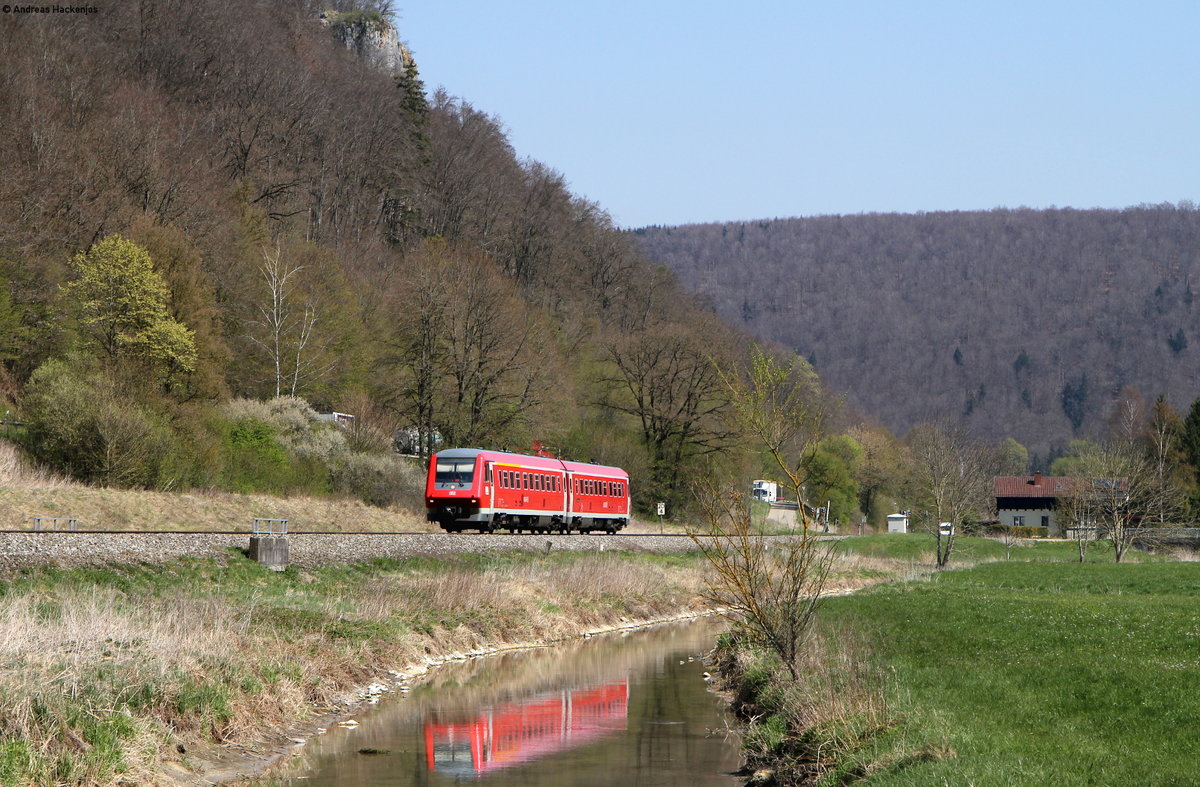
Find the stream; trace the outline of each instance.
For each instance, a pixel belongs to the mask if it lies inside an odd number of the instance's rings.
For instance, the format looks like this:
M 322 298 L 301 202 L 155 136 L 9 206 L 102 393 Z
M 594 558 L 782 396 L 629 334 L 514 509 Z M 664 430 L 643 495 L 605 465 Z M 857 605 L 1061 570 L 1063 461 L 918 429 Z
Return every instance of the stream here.
M 356 727 L 336 726 L 308 743 L 300 757 L 272 782 L 293 787 L 364 787 L 368 785 L 448 785 L 459 784 L 545 786 L 580 785 L 672 785 L 733 787 L 742 781 L 731 774 L 741 766 L 736 736 L 724 734 L 729 718 L 723 701 L 708 690 L 702 658 L 722 629 L 720 620 L 705 619 L 598 637 L 565 645 L 515 652 L 446 665 L 431 672 L 405 696 L 389 695 L 376 706 L 355 716 Z

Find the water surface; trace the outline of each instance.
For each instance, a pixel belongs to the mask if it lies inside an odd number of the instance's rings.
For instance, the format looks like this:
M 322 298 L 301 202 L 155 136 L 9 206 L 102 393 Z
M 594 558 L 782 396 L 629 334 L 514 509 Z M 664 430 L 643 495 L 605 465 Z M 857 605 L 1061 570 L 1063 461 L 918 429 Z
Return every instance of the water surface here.
M 305 752 L 306 770 L 281 781 L 295 787 L 479 784 L 483 787 L 585 785 L 674 785 L 731 787 L 741 782 L 730 774 L 740 766 L 736 739 L 725 736 L 727 718 L 722 701 L 707 690 L 701 658 L 721 629 L 718 621 L 668 625 L 623 635 L 609 635 L 566 646 L 507 654 L 439 668 L 407 697 L 386 699 L 374 710 L 355 717 L 362 725 L 354 729 L 335 728 L 310 743 Z

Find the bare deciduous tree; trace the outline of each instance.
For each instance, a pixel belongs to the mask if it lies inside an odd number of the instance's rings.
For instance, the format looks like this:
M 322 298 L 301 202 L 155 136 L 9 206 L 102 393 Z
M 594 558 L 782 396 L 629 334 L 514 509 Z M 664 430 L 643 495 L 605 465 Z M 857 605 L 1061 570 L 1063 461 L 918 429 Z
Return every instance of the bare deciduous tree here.
M 722 348 L 713 346 L 712 338 L 716 330 L 697 333 L 694 327 L 682 323 L 664 322 L 631 336 L 621 336 L 609 344 L 607 354 L 616 374 L 604 380 L 610 394 L 603 403 L 611 409 L 628 414 L 637 419 L 651 466 L 652 481 L 658 493 L 676 503 L 683 492 L 684 465 L 689 459 L 726 450 L 735 434 L 722 417 L 729 405 L 728 391 L 711 359 Z
M 277 244 L 273 249 L 263 251 L 264 260 L 259 269 L 266 287 L 264 302 L 258 306 L 259 318 L 251 323 L 260 330 L 250 335 L 251 341 L 266 353 L 273 372 L 274 395 L 296 395 L 302 382 L 317 373 L 318 363 L 311 352 L 318 316 L 316 306 L 310 300 L 298 304 L 297 279 L 305 267 L 286 259 Z
M 1147 528 L 1176 523 L 1184 505 L 1183 493 L 1163 469 L 1165 462 L 1156 451 L 1167 443 L 1116 438 L 1100 445 L 1094 445 L 1080 457 L 1080 475 L 1073 480 L 1064 508 L 1072 525 L 1079 529 L 1093 529 L 1096 536 L 1111 541 L 1115 562 L 1121 562 L 1129 547 L 1147 534 Z M 1085 550 L 1081 546 L 1081 560 Z
M 750 643 L 775 653 L 794 680 L 798 678 L 798 658 L 807 644 L 810 631 L 828 576 L 832 554 L 809 527 L 803 504 L 798 513 L 805 525 L 795 536 L 770 541 L 752 525 L 746 492 L 701 485 L 697 491 L 708 522 L 704 535 L 692 534 L 699 548 L 715 570 L 715 579 L 708 584 L 707 599 L 722 608 Z M 740 427 L 787 477 L 798 496 L 804 480 L 803 457 L 819 438 L 825 414 L 815 376 L 803 361 L 781 362 L 755 347 L 745 374 L 719 371 Z
M 948 563 L 962 527 L 973 516 L 977 516 L 991 507 L 989 492 L 993 463 L 988 450 L 960 426 L 953 424 L 922 424 L 909 433 L 909 442 L 914 461 L 916 492 L 926 524 L 936 534 L 936 565 L 944 569 Z M 942 523 L 948 523 L 950 527 L 943 529 Z
M 744 491 L 709 487 L 700 488 L 698 495 L 707 520 L 707 530 L 692 535 L 700 550 L 716 573 L 705 590 L 706 600 L 722 612 L 746 638 L 749 643 L 776 654 L 793 679 L 798 679 L 798 659 L 804 648 L 828 578 L 832 552 L 809 529 L 788 539 L 768 540 L 752 523 L 748 501 Z

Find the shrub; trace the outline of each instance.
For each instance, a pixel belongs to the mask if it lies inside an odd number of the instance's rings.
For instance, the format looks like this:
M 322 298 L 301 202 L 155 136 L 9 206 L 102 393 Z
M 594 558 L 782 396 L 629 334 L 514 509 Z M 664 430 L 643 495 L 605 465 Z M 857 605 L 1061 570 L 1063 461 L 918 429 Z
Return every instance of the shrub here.
M 318 420 L 317 414 L 307 402 L 297 397 L 284 396 L 265 401 L 238 398 L 230 401 L 221 406 L 222 415 L 231 420 L 238 421 L 250 419 L 268 424 L 274 429 L 274 436 L 282 446 L 295 456 L 319 459 L 327 463 L 340 457 L 347 452 L 345 437 L 335 425 Z
M 71 362 L 55 359 L 42 364 L 32 375 L 25 400 L 28 428 L 25 439 L 29 452 L 38 460 L 82 480 L 115 486 L 155 487 L 170 485 L 174 480 L 167 474 L 167 460 L 176 448 L 175 435 L 163 416 L 150 404 L 138 401 L 121 388 L 111 374 L 103 371 L 85 372 Z
M 424 473 L 422 468 L 395 455 L 357 453 L 347 453 L 331 470 L 330 478 L 332 490 L 356 497 L 369 504 L 383 507 L 410 502 L 419 498 L 423 493 Z
M 1015 538 L 1043 538 L 1048 537 L 1049 528 L 1044 526 L 1014 525 L 994 525 L 987 528 L 987 535 L 996 536 L 1009 536 Z

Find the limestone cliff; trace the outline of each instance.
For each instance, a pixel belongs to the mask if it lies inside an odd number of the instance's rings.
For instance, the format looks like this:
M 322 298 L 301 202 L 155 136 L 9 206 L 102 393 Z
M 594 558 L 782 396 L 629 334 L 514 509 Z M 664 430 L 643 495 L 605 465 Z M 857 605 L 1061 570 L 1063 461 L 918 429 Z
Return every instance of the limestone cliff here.
M 413 63 L 412 55 L 406 46 L 399 40 L 397 32 L 385 16 L 374 11 L 328 11 L 321 14 L 321 20 L 345 46 L 376 67 L 391 73 L 398 74 Z

